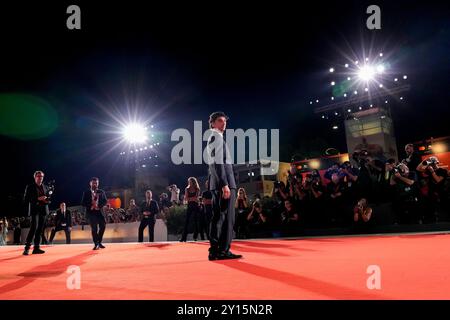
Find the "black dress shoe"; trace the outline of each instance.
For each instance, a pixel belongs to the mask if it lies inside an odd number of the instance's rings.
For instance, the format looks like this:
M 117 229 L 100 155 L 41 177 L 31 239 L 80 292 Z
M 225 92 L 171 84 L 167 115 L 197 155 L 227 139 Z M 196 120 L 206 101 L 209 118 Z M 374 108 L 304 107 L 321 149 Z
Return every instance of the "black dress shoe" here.
M 24 248 L 23 255 L 29 255 L 29 249 L 26 248 L 25 250 Z
M 106 247 L 101 243 L 98 244 L 99 248 L 103 249 Z
M 95 244 L 94 248 L 91 250 L 99 250 L 99 245 L 97 244 Z
M 217 260 L 221 260 L 236 259 L 242 258 L 242 255 L 233 254 L 232 252 L 228 251 L 229 252 L 224 252 L 220 253 L 217 257 Z
M 217 254 L 213 254 L 211 252 L 208 256 L 208 260 L 211 261 L 217 260 L 218 258 L 217 259 Z
M 184 239 L 180 239 L 179 242 L 186 242 L 188 240 Z
M 44 251 L 39 248 L 34 248 L 32 252 L 32 254 L 42 254 L 46 252 Z

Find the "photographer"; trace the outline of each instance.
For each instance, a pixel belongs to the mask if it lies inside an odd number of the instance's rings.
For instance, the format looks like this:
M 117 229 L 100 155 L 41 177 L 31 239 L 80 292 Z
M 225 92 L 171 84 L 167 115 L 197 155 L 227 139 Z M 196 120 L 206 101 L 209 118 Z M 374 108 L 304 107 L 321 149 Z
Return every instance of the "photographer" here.
M 180 202 L 180 190 L 174 183 L 167 188 L 170 192 L 171 194 L 170 201 L 174 204 L 178 205 Z
M 354 193 L 354 197 L 357 199 L 365 198 L 366 199 L 370 199 L 372 196 L 372 170 L 371 159 L 368 154 L 367 150 L 360 150 L 356 149 L 352 156 L 353 160 L 357 163 L 359 172 L 357 183 L 356 182 Z
M 293 198 L 297 197 L 296 196 L 295 190 L 298 185 L 301 185 L 302 181 L 302 176 L 298 171 L 295 165 L 291 164 L 290 170 L 287 171 L 288 175 L 287 178 L 287 182 L 286 189 L 287 189 L 289 193 L 289 197 Z
M 236 216 L 235 229 L 238 238 L 245 238 L 246 234 L 245 230 L 247 229 L 247 217 L 248 201 L 246 193 L 244 188 L 239 188 L 237 197 L 235 203 Z
M 366 199 L 362 197 L 358 202 L 354 208 L 353 212 L 354 214 L 353 220 L 354 222 L 354 226 L 352 227 L 358 231 L 367 231 L 367 229 L 370 225 L 371 220 L 372 216 L 372 208 L 369 207 Z
M 270 230 L 267 215 L 263 210 L 260 201 L 254 201 L 251 211 L 246 218 L 248 227 L 246 231 L 246 237 L 256 237 L 261 236 L 266 237 L 269 233 Z
M 331 223 L 336 223 L 334 222 L 342 223 L 344 219 L 344 197 L 346 193 L 345 183 L 343 182 L 340 177 L 338 172 L 332 174 L 331 178 L 331 182 L 327 185 L 328 205 L 326 212 L 328 212 L 330 216 L 328 217 L 328 221 L 331 221 Z
M 281 215 L 281 222 L 282 232 L 284 236 L 290 236 L 298 234 L 299 230 L 299 225 L 300 217 L 294 206 L 294 202 L 290 198 L 285 200 L 284 205 L 285 209 Z
M 300 196 L 300 202 L 301 208 L 305 214 L 305 223 L 317 225 L 322 225 L 326 221 L 323 198 L 324 198 L 324 191 L 321 178 L 318 170 L 314 170 L 309 174 L 307 174 L 301 189 L 297 191 Z
M 429 157 L 429 158 L 420 163 L 417 167 L 418 172 L 422 173 L 426 186 L 425 196 L 423 200 L 426 205 L 424 207 L 426 210 L 426 218 L 432 220 L 429 222 L 435 222 L 437 218 L 437 211 L 445 206 L 445 201 L 447 200 L 448 194 L 446 183 L 448 176 L 447 170 L 439 167 L 439 160 L 435 157 Z
M 414 145 L 410 143 L 409 143 L 405 145 L 405 148 L 406 158 L 401 161 L 401 162 L 406 164 L 411 174 L 414 175 L 414 179 L 417 180 L 417 175 L 416 170 L 419 171 L 418 167 L 421 162 L 421 158 L 419 154 L 416 153 L 414 149 Z
M 419 217 L 419 198 L 418 186 L 415 180 L 413 180 L 410 174 L 409 169 L 405 163 L 401 163 L 393 169 L 393 175 L 391 176 L 390 185 L 393 186 L 394 196 L 393 203 L 393 207 L 395 215 L 395 223 L 416 221 Z
M 34 240 L 33 254 L 42 254 L 46 252 L 40 249 L 40 243 L 46 216 L 49 214 L 48 202 L 49 188 L 43 184 L 44 174 L 41 170 L 34 173 L 34 182 L 26 187 L 24 198 L 24 202 L 28 209 L 28 215 L 31 216 L 31 226 L 26 241 L 23 255 L 29 255 L 31 244 Z

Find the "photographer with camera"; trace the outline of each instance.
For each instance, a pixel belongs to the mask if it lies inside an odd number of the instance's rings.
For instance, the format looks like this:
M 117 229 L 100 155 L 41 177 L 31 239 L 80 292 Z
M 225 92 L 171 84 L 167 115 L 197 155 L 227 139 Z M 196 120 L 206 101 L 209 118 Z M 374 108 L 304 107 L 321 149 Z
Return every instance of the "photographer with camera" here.
M 32 254 L 42 254 L 46 252 L 40 249 L 40 243 L 46 216 L 50 213 L 48 207 L 51 188 L 43 184 L 44 174 L 41 170 L 34 173 L 34 182 L 26 187 L 24 197 L 24 202 L 28 209 L 28 214 L 31 218 L 31 226 L 26 241 L 23 255 L 29 255 L 29 251 L 34 238 L 34 246 Z
M 416 170 L 419 171 L 418 168 L 419 164 L 422 162 L 421 159 L 420 155 L 416 153 L 414 149 L 414 145 L 410 143 L 409 143 L 405 145 L 405 148 L 406 158 L 401 161 L 403 163 L 407 165 L 410 172 L 414 177 L 415 180 L 417 180 L 417 175 Z
M 173 184 L 168 187 L 167 188 L 171 195 L 170 197 L 170 201 L 175 205 L 179 205 L 180 203 L 180 189 L 174 184 Z
M 436 157 L 432 156 L 420 163 L 417 167 L 417 171 L 421 173 L 426 185 L 425 194 L 426 196 L 422 199 L 425 203 L 426 215 L 427 218 L 431 219 L 431 222 L 435 222 L 437 218 L 438 210 L 445 207 L 445 203 L 448 197 L 448 185 L 446 184 L 448 177 L 448 173 L 446 169 L 439 167 L 440 162 Z
M 263 210 L 261 202 L 258 200 L 252 204 L 252 209 L 246 218 L 247 222 L 247 226 L 245 234 L 247 238 L 252 237 L 264 236 L 265 237 L 269 235 L 270 233 L 269 223 L 267 215 Z
M 417 221 L 419 218 L 420 207 L 419 209 L 419 195 L 417 182 L 413 180 L 413 176 L 410 172 L 408 167 L 405 163 L 401 163 L 393 168 L 390 184 L 393 188 L 394 193 L 393 206 L 395 216 L 394 219 L 394 223 Z
M 285 210 L 281 213 L 281 228 L 283 236 L 290 236 L 295 235 L 299 233 L 300 221 L 300 216 L 295 207 L 294 201 L 290 198 L 285 200 L 284 205 Z
M 328 207 L 326 211 L 329 213 L 328 222 L 335 223 L 342 223 L 344 219 L 345 210 L 344 201 L 344 197 L 347 191 L 344 183 L 340 177 L 339 172 L 334 172 L 331 177 L 331 182 L 326 186 L 327 191 L 328 201 L 327 200 Z
M 235 203 L 235 207 L 236 217 L 235 228 L 234 228 L 237 235 L 237 238 L 244 238 L 248 235 L 246 233 L 247 225 L 247 218 L 248 200 L 247 195 L 244 188 L 239 188 L 238 191 L 237 197 Z
M 322 225 L 326 218 L 323 213 L 325 212 L 324 207 L 324 190 L 320 174 L 318 170 L 314 169 L 311 173 L 307 174 L 303 183 L 301 189 L 297 189 L 300 197 L 300 201 L 297 205 L 297 207 L 301 206 L 301 208 L 305 215 L 305 223 L 318 225 Z
M 369 207 L 366 199 L 364 198 L 363 198 L 358 201 L 353 210 L 354 215 L 353 219 L 354 223 L 353 228 L 357 230 L 358 231 L 367 231 L 367 230 L 370 226 L 370 224 L 372 216 L 372 208 Z

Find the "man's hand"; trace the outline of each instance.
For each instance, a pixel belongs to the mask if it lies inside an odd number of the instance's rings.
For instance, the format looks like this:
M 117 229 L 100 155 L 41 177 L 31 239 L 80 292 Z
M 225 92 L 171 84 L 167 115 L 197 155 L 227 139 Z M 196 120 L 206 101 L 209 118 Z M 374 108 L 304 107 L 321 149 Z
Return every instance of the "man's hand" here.
M 223 198 L 225 199 L 229 199 L 231 194 L 231 193 L 230 189 L 228 185 L 226 185 L 222 187 Z
M 151 213 L 149 211 L 145 211 L 143 212 L 144 216 L 149 216 Z
M 43 202 L 48 198 L 45 196 L 40 196 L 42 197 L 38 197 L 38 200 L 42 202 Z
M 400 178 L 401 176 L 402 175 L 398 172 L 397 171 L 394 175 L 396 178 Z

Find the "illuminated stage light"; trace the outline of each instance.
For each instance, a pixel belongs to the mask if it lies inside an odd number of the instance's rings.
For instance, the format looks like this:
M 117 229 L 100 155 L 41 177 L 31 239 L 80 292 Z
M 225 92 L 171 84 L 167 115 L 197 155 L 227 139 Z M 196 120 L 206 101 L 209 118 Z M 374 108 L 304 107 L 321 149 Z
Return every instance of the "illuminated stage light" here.
M 331 97 L 331 100 L 334 100 L 334 97 Z
M 335 115 L 338 116 L 339 115 L 338 112 L 335 112 Z
M 447 151 L 447 145 L 443 143 L 436 143 L 432 145 L 431 148 L 434 154 L 435 153 L 442 153 Z
M 397 82 L 398 80 L 398 78 L 394 78 L 394 81 Z
M 345 97 L 347 97 L 347 94 L 345 93 L 342 95 Z
M 368 62 L 369 60 L 369 58 L 365 58 L 365 61 Z
M 385 103 L 386 104 L 389 102 L 386 100 Z
M 331 86 L 334 86 L 335 85 L 335 81 L 332 81 L 331 84 Z
M 361 80 L 366 81 L 372 80 L 374 77 L 375 73 L 373 67 L 368 65 L 364 65 L 358 72 L 358 76 Z
M 152 128 L 154 128 L 154 125 L 149 126 Z
M 383 57 L 383 53 L 379 53 L 379 56 L 382 57 Z
M 407 75 L 404 75 L 403 78 L 404 79 L 406 80 L 407 79 Z
M 326 116 L 322 115 L 322 119 L 325 119 L 325 117 Z
M 379 87 L 382 88 L 383 88 L 383 84 L 379 84 Z
M 337 130 L 338 128 L 338 126 L 336 125 L 332 127 L 333 130 Z
M 123 130 L 123 135 L 124 139 L 130 143 L 136 144 L 139 143 L 143 143 L 148 139 L 147 134 L 147 132 L 144 126 L 140 124 L 136 123 L 134 123 L 127 125 Z
M 159 147 L 159 142 L 157 144 Z
M 356 95 L 359 93 L 355 90 L 354 93 Z
M 356 59 L 355 64 L 358 65 L 359 63 L 358 59 L 357 61 Z
M 362 110 L 362 107 L 359 107 L 359 110 Z
M 329 71 L 331 73 L 335 72 L 334 71 L 334 68 L 330 68 Z
M 349 64 L 345 64 L 345 68 L 348 68 L 349 66 Z
M 403 97 L 400 97 L 400 100 L 403 100 Z
M 351 79 L 351 77 L 347 77 L 347 80 L 350 81 Z
M 370 104 L 370 108 L 374 107 L 373 106 L 373 104 Z
M 309 167 L 312 169 L 319 169 L 320 167 L 320 161 L 318 160 L 311 160 L 309 163 Z M 337 126 L 333 126 L 333 130 L 336 127 L 337 130 Z
M 385 69 L 384 65 L 380 64 L 381 65 L 378 65 L 376 69 L 379 74 L 383 73 L 385 70 Z
M 312 103 L 314 102 L 310 101 L 310 105 L 314 104 Z
M 368 92 L 368 88 L 363 89 L 366 91 L 364 92 Z
M 319 100 L 317 98 L 316 103 L 319 103 Z
M 346 110 L 350 113 L 351 111 L 351 109 Z

